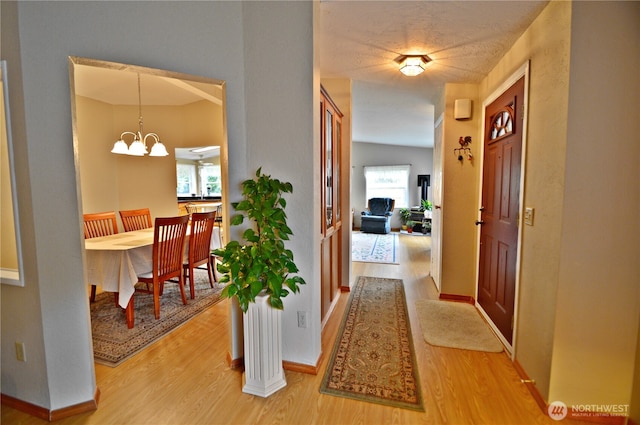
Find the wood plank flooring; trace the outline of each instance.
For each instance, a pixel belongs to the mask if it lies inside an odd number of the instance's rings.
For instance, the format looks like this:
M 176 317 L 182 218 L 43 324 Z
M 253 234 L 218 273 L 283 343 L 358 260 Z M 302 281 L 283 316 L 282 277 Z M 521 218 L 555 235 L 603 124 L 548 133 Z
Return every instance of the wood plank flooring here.
M 353 278 L 362 275 L 403 279 L 405 286 L 425 408 L 424 413 L 389 407 L 321 394 L 318 391 L 349 295 L 343 293 L 323 332 L 322 342 L 325 355 L 318 376 L 286 371 L 288 386 L 266 399 L 241 393 L 241 373 L 229 369 L 226 360 L 228 345 L 227 301 L 218 304 L 116 368 L 96 365 L 97 382 L 101 392 L 99 409 L 93 413 L 80 415 L 56 422 L 56 424 L 305 424 L 432 424 L 556 424 L 542 412 L 520 379 L 506 353 L 484 353 L 431 346 L 424 342 L 416 315 L 414 300 L 421 298 L 436 299 L 438 294 L 429 276 L 430 237 L 404 235 L 400 236 L 399 265 L 353 263 Z M 2 424 L 42 424 L 46 422 L 2 405 Z M 563 420 L 564 425 L 580 423 L 575 421 Z

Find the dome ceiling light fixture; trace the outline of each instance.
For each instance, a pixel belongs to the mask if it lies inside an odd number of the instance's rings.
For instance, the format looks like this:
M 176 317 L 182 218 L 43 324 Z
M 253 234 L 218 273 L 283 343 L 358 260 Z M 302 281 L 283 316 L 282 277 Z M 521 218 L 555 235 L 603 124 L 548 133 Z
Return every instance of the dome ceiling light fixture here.
M 402 55 L 395 59 L 395 60 L 399 65 L 400 72 L 407 76 L 416 76 L 422 73 L 425 69 L 428 63 L 432 61 L 427 55 Z

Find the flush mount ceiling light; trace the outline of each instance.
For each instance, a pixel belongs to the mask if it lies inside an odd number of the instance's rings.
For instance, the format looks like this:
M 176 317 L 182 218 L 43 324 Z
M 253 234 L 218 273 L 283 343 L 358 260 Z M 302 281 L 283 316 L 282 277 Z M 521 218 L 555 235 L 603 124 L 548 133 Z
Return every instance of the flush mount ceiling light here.
M 150 156 L 167 156 L 169 155 L 164 145 L 160 140 L 159 136 L 155 133 L 149 133 L 143 136 L 143 121 L 141 109 L 141 99 L 140 78 L 140 74 L 137 75 L 138 81 L 139 115 L 139 130 L 136 132 L 132 132 L 126 131 L 121 134 L 120 139 L 116 141 L 111 152 L 117 154 L 125 154 L 135 156 L 145 156 L 148 152 Z M 146 142 L 149 137 L 155 140 L 150 153 L 148 151 Z M 133 136 L 133 141 L 129 147 L 124 140 L 124 136 Z
M 221 147 L 217 146 L 204 146 L 206 147 L 202 147 L 189 150 L 194 153 L 199 153 L 206 152 L 212 150 L 217 150 Z
M 400 65 L 400 72 L 407 76 L 416 76 L 420 74 L 425 70 L 426 66 L 431 60 L 427 55 L 402 55 L 394 60 Z

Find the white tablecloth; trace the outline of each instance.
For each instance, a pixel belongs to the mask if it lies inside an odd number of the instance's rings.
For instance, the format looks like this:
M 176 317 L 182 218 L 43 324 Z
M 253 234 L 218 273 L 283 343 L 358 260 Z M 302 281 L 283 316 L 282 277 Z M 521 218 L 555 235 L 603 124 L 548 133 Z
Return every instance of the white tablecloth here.
M 138 280 L 137 276 L 152 271 L 153 233 L 153 228 L 85 240 L 88 279 L 90 284 L 101 286 L 105 292 L 119 292 L 119 305 L 125 309 L 135 291 L 134 287 Z M 216 226 L 213 231 L 210 245 L 212 250 L 221 246 L 220 229 Z M 188 238 L 185 249 L 185 259 L 188 251 Z
M 85 240 L 88 279 L 90 284 L 101 286 L 105 292 L 119 292 L 119 305 L 125 309 L 135 291 L 134 286 L 138 282 L 137 275 L 151 271 L 152 267 L 153 235 L 153 229 L 145 229 L 140 231 L 127 232 L 109 236 L 90 239 Z

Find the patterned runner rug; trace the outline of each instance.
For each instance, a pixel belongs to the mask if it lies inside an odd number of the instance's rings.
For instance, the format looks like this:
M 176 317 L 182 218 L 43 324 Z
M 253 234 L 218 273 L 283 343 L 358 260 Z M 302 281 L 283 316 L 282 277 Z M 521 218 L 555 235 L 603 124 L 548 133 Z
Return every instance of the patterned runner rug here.
M 419 384 L 419 380 L 402 280 L 370 277 L 359 277 L 351 293 L 349 304 L 345 313 L 320 389 L 322 393 L 391 406 L 420 411 L 424 410 Z
M 164 288 L 164 292 L 161 298 L 160 319 L 156 320 L 153 311 L 153 295 L 139 293 L 134 295 L 135 317 L 135 324 L 133 329 L 127 329 L 124 309 L 115 305 L 113 293 L 104 292 L 96 295 L 96 301 L 90 304 L 94 354 L 95 362 L 109 366 L 114 367 L 126 360 L 150 344 L 171 332 L 199 313 L 220 301 L 219 295 L 224 286 L 219 284 L 214 284 L 214 288 L 210 287 L 206 271 L 200 270 L 195 270 L 196 298 L 192 300 L 188 288 L 185 288 L 188 304 L 183 306 L 177 283 L 167 283 Z
M 363 262 L 398 264 L 396 257 L 398 242 L 398 233 L 380 234 L 365 233 L 357 232 L 352 232 L 352 261 Z

